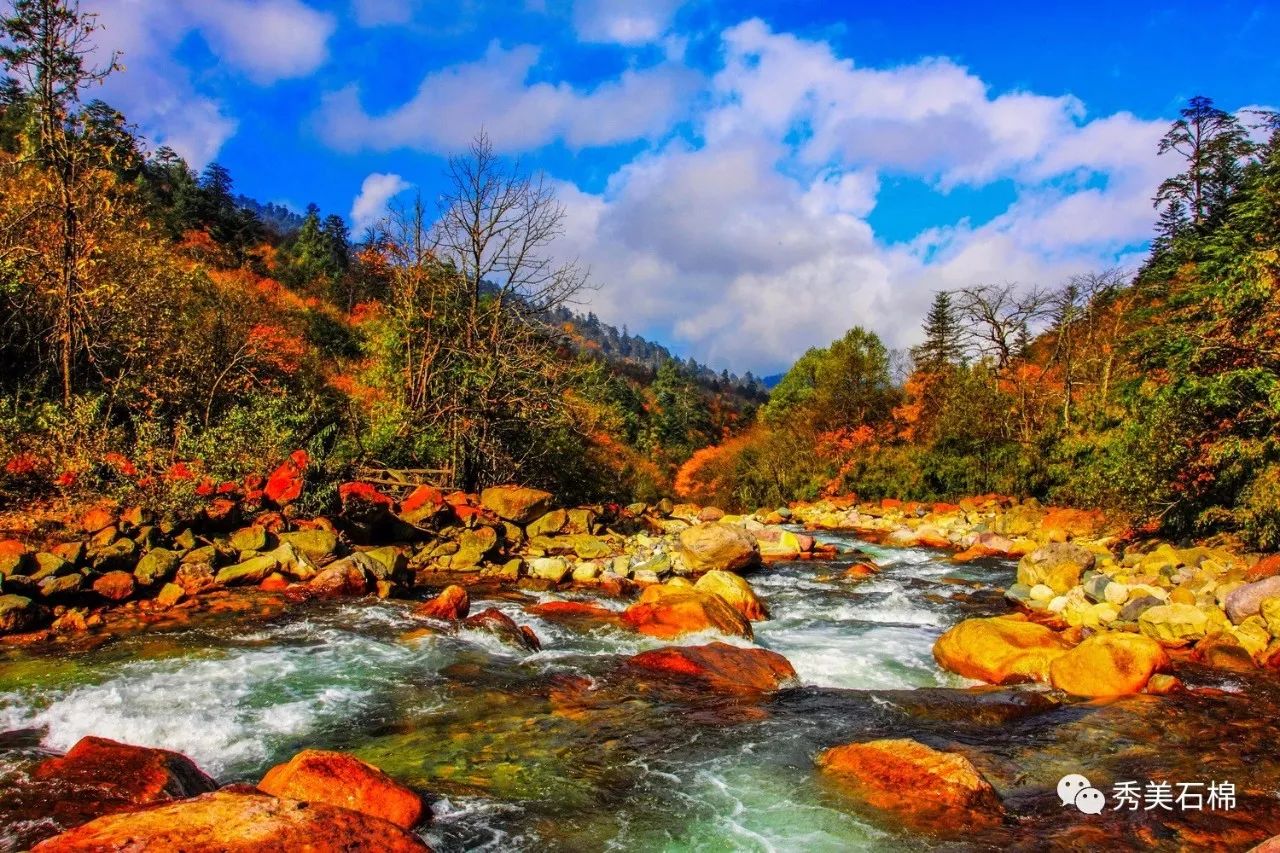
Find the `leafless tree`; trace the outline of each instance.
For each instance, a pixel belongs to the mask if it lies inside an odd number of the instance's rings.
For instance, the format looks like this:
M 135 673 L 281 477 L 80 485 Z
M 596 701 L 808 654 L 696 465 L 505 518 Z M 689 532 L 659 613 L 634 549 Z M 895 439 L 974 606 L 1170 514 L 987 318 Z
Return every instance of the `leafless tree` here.
M 963 288 L 956 292 L 956 307 L 966 329 L 969 344 L 982 356 L 994 359 L 997 370 L 1003 370 L 1018 352 L 1021 343 L 1029 339 L 1036 326 L 1049 316 L 1051 308 L 1051 296 L 1038 287 L 1022 293 L 1015 284 L 1006 283 L 1001 285 L 986 284 Z

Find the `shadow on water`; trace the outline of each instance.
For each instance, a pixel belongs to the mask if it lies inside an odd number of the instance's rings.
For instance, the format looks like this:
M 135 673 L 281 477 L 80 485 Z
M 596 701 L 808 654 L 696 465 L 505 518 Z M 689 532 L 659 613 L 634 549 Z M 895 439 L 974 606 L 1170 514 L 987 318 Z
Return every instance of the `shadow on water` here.
M 1038 687 L 982 688 L 938 670 L 930 652 L 936 637 L 961 618 L 1007 610 L 999 589 L 1011 579 L 1012 565 L 998 560 L 958 567 L 930 552 L 879 548 L 844 537 L 826 536 L 844 546 L 860 545 L 885 569 L 866 581 L 844 577 L 854 558 L 776 565 L 750 577 L 774 615 L 757 626 L 757 642 L 790 658 L 803 684 L 763 700 L 715 695 L 619 667 L 620 658 L 659 645 L 614 626 L 553 622 L 526 614 L 518 596 L 485 601 L 533 627 L 545 645 L 540 654 L 514 649 L 483 633 L 422 633 L 403 602 L 339 602 L 131 636 L 74 654 L 8 649 L 0 661 L 0 788 L 19 793 L 34 762 L 88 733 L 183 751 L 223 781 L 250 780 L 303 746 L 349 750 L 432 797 L 435 819 L 424 835 L 437 850 L 669 850 L 674 851 L 1000 849 L 1243 849 L 1280 830 L 1280 769 L 1274 759 L 1280 691 L 1269 674 L 1230 675 L 1188 668 L 1178 674 L 1197 693 L 1078 704 Z M 959 837 L 913 834 L 848 800 L 814 773 L 814 756 L 834 744 L 903 736 L 967 755 L 1000 792 L 1010 818 L 1001 826 Z M 1083 773 L 1103 792 L 1124 781 L 1232 782 L 1238 795 L 1233 810 L 1113 810 L 1091 817 L 1060 805 L 1055 784 L 1066 773 Z M 34 801 L 0 796 L 0 851 L 53 831 Z

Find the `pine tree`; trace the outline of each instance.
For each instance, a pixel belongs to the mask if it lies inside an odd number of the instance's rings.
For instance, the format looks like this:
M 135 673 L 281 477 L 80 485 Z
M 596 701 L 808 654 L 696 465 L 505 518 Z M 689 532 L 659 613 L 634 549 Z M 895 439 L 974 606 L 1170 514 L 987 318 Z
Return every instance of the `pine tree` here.
M 1158 154 L 1173 152 L 1182 156 L 1187 164 L 1184 171 L 1167 179 L 1159 186 L 1154 203 L 1167 209 L 1175 200 L 1183 205 L 1193 226 L 1201 229 L 1212 216 L 1221 215 L 1230 197 L 1239 187 L 1242 177 L 1241 161 L 1254 151 L 1246 130 L 1236 117 L 1214 106 L 1212 99 L 1200 95 L 1192 98 L 1160 142 Z
M 924 324 L 925 342 L 911 351 L 918 368 L 931 372 L 959 362 L 963 355 L 963 334 L 950 292 L 944 290 L 936 292 Z

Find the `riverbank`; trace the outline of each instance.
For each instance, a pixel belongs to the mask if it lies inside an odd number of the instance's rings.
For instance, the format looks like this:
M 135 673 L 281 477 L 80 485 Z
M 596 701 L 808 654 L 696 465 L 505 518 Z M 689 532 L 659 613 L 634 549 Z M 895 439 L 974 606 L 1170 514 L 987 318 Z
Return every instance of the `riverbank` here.
M 813 785 L 833 837 L 877 846 L 877 812 L 907 823 L 920 838 L 1007 839 L 1013 825 L 1026 843 L 1040 831 L 1075 839 L 1090 826 L 1066 822 L 1040 802 L 1075 756 L 1078 772 L 1151 773 L 1139 755 L 1153 748 L 1166 757 L 1168 776 L 1189 778 L 1197 764 L 1194 732 L 1212 718 L 1233 719 L 1241 749 L 1228 757 L 1221 746 L 1205 746 L 1206 757 L 1238 783 L 1250 815 L 1195 815 L 1143 825 L 1179 838 L 1218 837 L 1224 849 L 1242 849 L 1280 829 L 1252 744 L 1267 741 L 1267 725 L 1251 716 L 1272 701 L 1264 669 L 1250 673 L 1244 690 L 1208 673 L 1199 643 L 1165 644 L 1121 620 L 1073 625 L 1053 601 L 1103 574 L 1113 582 L 1158 548 L 1105 530 L 1099 519 L 992 498 L 954 506 L 813 504 L 742 517 L 687 505 L 554 509 L 545 493 L 511 489 L 480 496 L 442 496 L 429 524 L 414 525 L 416 541 L 385 544 L 381 530 L 404 532 L 405 504 L 349 487 L 343 516 L 327 520 L 290 518 L 286 508 L 239 520 L 258 522 L 198 535 L 195 548 L 213 548 L 208 574 L 182 552 L 168 577 L 141 584 L 122 603 L 67 607 L 45 628 L 9 637 L 10 686 L 22 697 L 7 726 L 47 729 L 43 742 L 66 750 L 88 733 L 192 751 L 221 784 L 252 781 L 305 745 L 348 750 L 427 795 L 444 828 L 459 819 L 456 798 L 537 815 L 600 809 L 658 768 L 683 779 L 702 759 L 679 752 L 691 725 L 731 730 L 733 748 L 800 726 L 777 783 Z M 1124 692 L 1146 692 L 1108 705 L 1081 704 L 1053 681 L 1054 661 L 1085 645 L 1093 632 L 1144 638 L 1169 656 Z M 1044 643 L 1015 642 L 1042 670 L 988 641 L 958 643 L 974 661 L 1007 665 L 986 680 L 1029 683 L 986 693 L 933 665 L 962 626 L 995 622 L 1053 636 Z M 264 700 L 242 692 L 267 671 L 289 694 L 327 674 L 307 657 L 348 645 L 359 654 L 343 664 L 343 681 L 303 689 L 297 704 L 218 722 L 205 748 L 195 733 L 210 717 L 191 690 L 208 682 L 210 707 L 251 708 Z M 1096 564 L 1054 597 L 1018 596 L 1017 577 L 1043 561 L 1012 562 L 1058 546 L 1093 552 Z M 912 770 L 829 749 L 905 737 L 928 747 Z M 483 826 L 516 826 L 571 849 L 583 831 L 488 815 Z M 884 774 L 910 785 L 923 808 L 905 815 L 875 793 Z M 56 679 L 97 682 L 76 660 L 107 662 L 113 679 L 98 687 L 55 687 Z M 189 732 L 163 725 L 165 702 L 193 703 Z M 211 574 L 212 582 L 168 605 L 159 599 L 166 586 Z M 769 787 L 757 769 L 716 771 L 721 784 Z M 266 752 L 242 751 L 282 724 L 300 727 Z M 234 664 L 203 664 L 211 635 L 233 655 Z M 387 711 L 365 706 L 370 677 L 381 685 L 384 669 Z M 934 766 L 962 782 L 939 804 Z M 443 828 L 427 841 L 454 850 L 470 846 Z M 884 702 L 910 710 L 905 718 L 864 716 Z M 527 797 L 544 785 L 558 793 L 536 808 Z M 261 547 L 234 551 L 222 543 L 251 537 Z M 570 768 L 555 756 L 568 745 L 581 766 Z M 134 530 L 116 513 L 116 541 Z M 871 822 L 838 829 L 846 813 Z M 836 722 L 853 706 L 862 724 Z M 979 728 L 957 740 L 961 718 Z M 620 783 L 632 761 L 641 779 Z M 68 626 L 71 611 L 84 616 L 85 628 Z M 1242 573 L 1262 563 L 1239 554 Z M 1089 656 L 1086 671 L 1113 665 Z M 720 767 L 726 758 L 714 749 L 705 759 Z M 655 819 L 626 809 L 627 821 Z

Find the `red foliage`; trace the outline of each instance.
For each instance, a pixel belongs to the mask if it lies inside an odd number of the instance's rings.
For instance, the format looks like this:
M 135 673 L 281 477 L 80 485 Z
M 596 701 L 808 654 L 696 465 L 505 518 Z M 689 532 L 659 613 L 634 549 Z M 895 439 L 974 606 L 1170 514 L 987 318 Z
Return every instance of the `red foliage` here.
M 268 477 L 263 492 L 268 499 L 281 506 L 297 499 L 301 494 L 304 483 L 303 472 L 310 461 L 305 451 L 297 450 Z
M 138 470 L 132 462 L 121 454 L 112 452 L 104 455 L 103 462 L 123 476 L 130 477 L 134 477 L 138 475 Z
M 294 335 L 282 327 L 274 324 L 260 323 L 250 329 L 247 340 L 247 350 L 256 361 L 283 375 L 292 376 L 299 371 L 307 351 L 306 345 Z
M 33 475 L 38 470 L 38 462 L 34 454 L 27 452 L 22 452 L 11 458 L 5 465 L 4 471 L 11 476 L 16 477 L 23 477 Z
M 55 480 L 56 485 L 65 488 L 70 488 L 75 486 L 79 478 L 78 472 L 71 470 L 63 470 Z
M 348 482 L 340 485 L 338 490 L 340 499 L 344 506 L 350 503 L 360 503 L 376 507 L 383 507 L 389 510 L 394 507 L 394 500 L 388 496 L 381 493 L 371 484 L 363 482 Z
M 195 479 L 195 474 L 188 465 L 184 462 L 179 461 L 171 465 L 166 471 L 164 476 L 167 480 L 174 481 L 183 481 Z

